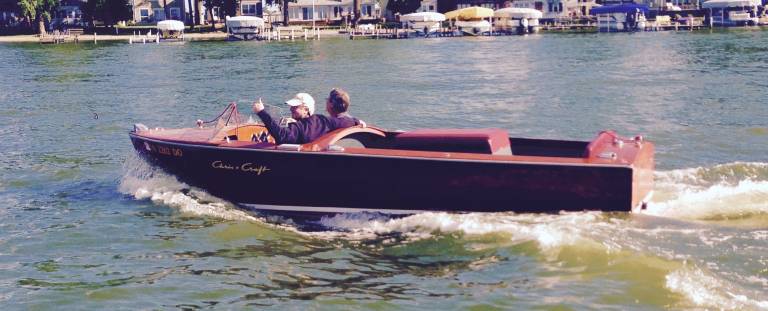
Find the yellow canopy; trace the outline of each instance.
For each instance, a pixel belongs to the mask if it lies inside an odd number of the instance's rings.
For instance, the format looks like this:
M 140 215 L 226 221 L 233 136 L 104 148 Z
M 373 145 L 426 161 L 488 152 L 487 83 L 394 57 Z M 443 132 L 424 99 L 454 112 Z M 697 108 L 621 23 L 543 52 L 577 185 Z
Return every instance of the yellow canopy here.
M 494 12 L 492 9 L 480 7 L 469 7 L 465 8 L 456 10 L 445 13 L 446 19 L 452 19 L 467 20 L 488 18 L 494 16 Z

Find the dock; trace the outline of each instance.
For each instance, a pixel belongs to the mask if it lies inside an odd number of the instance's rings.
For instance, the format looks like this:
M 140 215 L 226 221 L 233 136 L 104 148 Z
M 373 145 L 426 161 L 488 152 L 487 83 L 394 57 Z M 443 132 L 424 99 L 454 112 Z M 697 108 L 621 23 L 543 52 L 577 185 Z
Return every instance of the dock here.
M 371 28 L 363 27 L 353 30 L 347 30 L 349 35 L 349 39 L 353 40 L 358 39 L 405 39 L 410 37 L 408 29 L 390 28 L 384 28 L 377 26 Z
M 42 44 L 56 44 L 72 42 L 79 42 L 84 31 L 80 28 L 73 28 L 62 31 L 56 30 L 51 33 L 43 34 L 39 36 L 39 42 Z
M 318 28 L 307 29 L 300 26 L 285 26 L 281 27 L 277 27 L 268 29 L 262 29 L 261 34 L 256 37 L 257 40 L 276 41 L 288 40 L 293 41 L 298 39 L 305 40 L 316 40 L 320 38 L 320 32 Z

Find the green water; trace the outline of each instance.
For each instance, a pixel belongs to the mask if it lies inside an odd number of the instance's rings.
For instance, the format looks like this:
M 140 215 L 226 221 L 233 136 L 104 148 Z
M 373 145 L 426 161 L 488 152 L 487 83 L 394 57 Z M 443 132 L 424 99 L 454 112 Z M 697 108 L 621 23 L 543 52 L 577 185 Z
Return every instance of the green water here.
M 724 31 L 617 34 L 547 34 L 517 37 L 360 41 L 333 39 L 305 42 L 193 42 L 153 45 L 109 43 L 70 45 L 0 44 L 0 306 L 3 310 L 56 309 L 321 309 L 325 310 L 518 309 L 569 310 L 594 309 L 768 309 L 768 148 L 766 144 L 768 120 L 768 31 L 741 29 Z M 340 215 L 313 223 L 320 231 L 308 231 L 286 219 L 259 217 L 184 185 L 135 158 L 127 134 L 135 122 L 154 127 L 193 126 L 196 119 L 211 119 L 233 100 L 246 107 L 258 97 L 274 105 L 303 90 L 322 100 L 331 87 L 344 87 L 352 96 L 352 113 L 372 124 L 388 129 L 501 127 L 516 136 L 588 140 L 604 128 L 629 136 L 641 134 L 656 144 L 657 186 L 653 204 L 645 214 L 577 213 L 557 215 L 517 214 L 420 214 L 398 219 L 368 214 Z

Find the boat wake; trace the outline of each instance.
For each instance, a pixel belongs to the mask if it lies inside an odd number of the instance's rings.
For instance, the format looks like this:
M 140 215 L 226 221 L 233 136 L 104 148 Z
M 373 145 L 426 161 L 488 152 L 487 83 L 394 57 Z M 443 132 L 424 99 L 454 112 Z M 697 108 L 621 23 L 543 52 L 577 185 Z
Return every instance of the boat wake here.
M 232 203 L 210 195 L 204 191 L 187 185 L 179 181 L 174 177 L 151 165 L 132 153 L 126 160 L 123 166 L 123 175 L 117 189 L 122 193 L 140 200 L 150 199 L 152 202 L 174 208 L 186 216 L 211 217 L 226 220 L 238 220 L 257 221 L 256 217 L 236 208 Z
M 656 172 L 656 188 L 653 200 L 644 214 L 680 219 L 714 221 L 724 221 L 747 220 L 751 218 L 762 220 L 763 226 L 768 218 L 768 163 L 745 163 L 738 162 L 708 167 L 703 167 Z
M 507 253 L 512 249 L 524 248 L 534 253 L 524 253 L 539 259 L 541 263 L 564 274 L 573 273 L 563 267 L 584 266 L 586 276 L 592 268 L 608 275 L 626 275 L 623 281 L 641 287 L 653 286 L 667 291 L 669 296 L 684 297 L 683 301 L 668 302 L 681 308 L 768 309 L 768 301 L 759 298 L 768 287 L 763 254 L 768 252 L 768 233 L 768 163 L 732 163 L 713 166 L 657 172 L 655 196 L 648 209 L 637 215 L 620 213 L 583 212 L 551 214 L 480 213 L 458 214 L 433 212 L 397 217 L 374 213 L 354 213 L 323 217 L 313 223 L 320 231 L 308 231 L 288 220 L 267 219 L 243 210 L 231 203 L 184 184 L 134 156 L 126 160 L 120 191 L 139 200 L 149 199 L 158 204 L 174 208 L 184 215 L 221 218 L 226 220 L 249 221 L 275 225 L 312 238 L 349 243 L 363 242 L 384 249 L 395 249 L 414 243 L 454 239 L 460 248 L 471 251 L 490 250 Z M 428 252 L 418 247 L 415 252 Z M 734 266 L 731 261 L 743 263 Z

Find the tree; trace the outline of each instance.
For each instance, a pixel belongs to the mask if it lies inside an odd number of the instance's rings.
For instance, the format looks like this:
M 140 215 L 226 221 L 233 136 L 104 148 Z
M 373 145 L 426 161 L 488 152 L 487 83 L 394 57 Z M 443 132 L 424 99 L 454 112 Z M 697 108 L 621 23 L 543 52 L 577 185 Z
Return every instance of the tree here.
M 360 6 L 360 1 L 358 0 L 353 0 L 353 9 L 354 15 L 352 21 L 352 26 L 356 28 L 360 19 L 361 15 Z
M 209 22 L 213 23 L 213 15 L 212 11 L 213 5 L 213 0 L 202 0 L 203 2 L 203 7 L 204 5 L 206 11 L 205 15 L 205 19 L 208 23 Z
M 27 25 L 31 27 L 33 20 L 37 21 L 39 34 L 46 34 L 45 25 L 45 21 L 50 22 L 51 18 L 51 14 L 59 5 L 59 0 L 19 0 L 18 5 L 20 10 L 20 14 L 26 19 Z
M 225 16 L 237 16 L 241 14 L 239 14 L 240 8 L 240 1 L 238 0 L 223 0 L 223 5 L 222 9 Z
M 195 15 L 193 19 L 195 25 L 201 25 L 199 8 L 200 6 L 200 1 L 202 0 L 194 0 L 194 10 L 193 10 Z
M 289 22 L 289 2 L 295 2 L 297 1 L 286 0 L 282 0 L 282 5 L 281 3 L 283 15 L 283 24 L 284 26 L 288 26 Z
M 413 13 L 418 10 L 421 4 L 421 0 L 390 0 L 387 4 L 387 8 L 394 13 L 405 14 Z
M 133 16 L 132 6 L 125 0 L 88 0 L 83 7 L 83 13 L 86 19 L 90 21 L 93 26 L 93 21 L 97 20 L 101 21 L 108 26 L 112 26 L 116 24 L 120 21 L 130 20 Z

